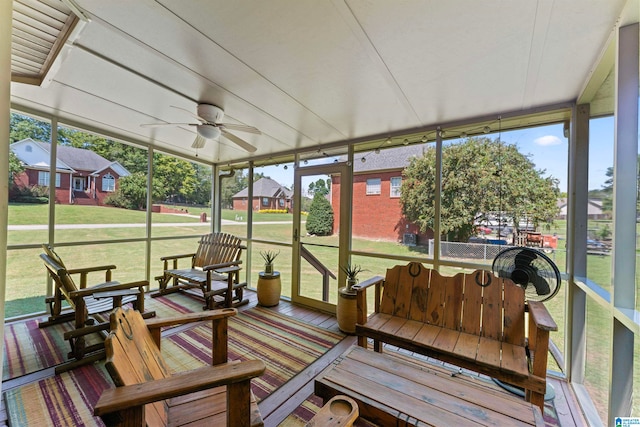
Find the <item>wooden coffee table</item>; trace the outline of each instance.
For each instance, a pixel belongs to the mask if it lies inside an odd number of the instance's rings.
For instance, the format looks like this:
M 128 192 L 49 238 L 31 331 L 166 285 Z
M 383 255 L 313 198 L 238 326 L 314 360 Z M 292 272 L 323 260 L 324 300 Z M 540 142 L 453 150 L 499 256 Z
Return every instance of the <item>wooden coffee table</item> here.
M 545 426 L 539 407 L 496 388 L 491 384 L 483 380 L 462 375 L 452 376 L 448 370 L 390 352 L 378 353 L 358 347 L 352 347 L 321 373 L 315 379 L 315 393 L 326 401 L 335 395 L 344 394 L 354 399 L 359 405 L 360 417 L 382 426 L 392 425 L 405 426 Z

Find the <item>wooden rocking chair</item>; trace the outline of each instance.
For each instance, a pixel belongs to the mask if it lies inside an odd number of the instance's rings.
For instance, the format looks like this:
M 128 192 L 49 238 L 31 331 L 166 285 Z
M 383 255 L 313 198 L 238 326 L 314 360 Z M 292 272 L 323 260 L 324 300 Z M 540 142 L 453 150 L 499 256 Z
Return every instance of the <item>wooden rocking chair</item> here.
M 49 306 L 50 315 L 47 320 L 39 323 L 40 328 L 46 327 L 50 325 L 75 320 L 74 329 L 64 333 L 64 339 L 69 341 L 71 350 L 67 356 L 73 360 L 57 366 L 55 370 L 56 374 L 102 359 L 105 355 L 103 341 L 88 346 L 86 340 L 87 335 L 96 333 L 105 337 L 109 327 L 109 321 L 97 317 L 102 313 L 107 313 L 123 304 L 130 303 L 137 309 L 144 313 L 144 287 L 149 285 L 147 280 L 125 283 L 121 283 L 111 280 L 111 270 L 115 269 L 115 265 L 109 265 L 69 270 L 65 266 L 58 254 L 49 245 L 43 244 L 44 253 L 40 255 L 55 285 L 54 295 L 45 300 Z M 89 272 L 105 271 L 105 282 L 87 288 L 87 276 Z M 72 278 L 71 274 L 80 274 L 81 279 L 79 289 Z M 63 310 L 63 300 L 68 303 L 70 310 Z M 155 312 L 145 312 L 144 316 L 149 317 L 155 316 Z
M 239 238 L 230 234 L 218 232 L 207 234 L 201 237 L 196 253 L 160 257 L 163 262 L 163 274 L 155 278 L 159 283 L 159 290 L 150 295 L 154 297 L 178 291 L 189 291 L 199 296 L 204 297 L 205 303 L 204 309 L 210 309 L 226 307 L 235 307 L 249 303 L 248 299 L 243 298 L 243 291 L 247 284 L 239 281 L 241 251 L 247 248 L 242 245 Z M 180 259 L 190 259 L 190 268 L 179 268 L 178 263 Z
M 262 426 L 263 422 L 250 386 L 251 378 L 259 376 L 266 370 L 263 361 L 227 362 L 227 318 L 237 313 L 236 309 L 225 309 L 186 315 L 170 319 L 153 319 L 145 323 L 137 311 L 119 308 L 111 314 L 111 332 L 105 342 L 107 356 L 106 367 L 117 387 L 104 391 L 94 409 L 94 414 L 100 416 L 107 426 L 174 426 L 178 425 L 201 426 Z M 160 350 L 160 329 L 164 327 L 204 320 L 212 320 L 212 365 L 177 374 L 172 376 Z

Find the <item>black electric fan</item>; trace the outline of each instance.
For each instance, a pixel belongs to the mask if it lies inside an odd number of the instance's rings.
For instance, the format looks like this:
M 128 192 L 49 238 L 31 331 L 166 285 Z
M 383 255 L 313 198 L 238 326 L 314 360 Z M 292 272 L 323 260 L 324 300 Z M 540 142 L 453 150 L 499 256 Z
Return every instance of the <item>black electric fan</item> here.
M 546 255 L 542 252 L 528 247 L 510 247 L 498 253 L 493 262 L 492 266 L 492 270 L 498 277 L 511 279 L 516 284 L 524 288 L 526 301 L 546 301 L 556 295 L 559 290 L 561 282 L 560 272 L 554 262 Z
M 560 272 L 554 262 L 542 252 L 528 247 L 510 247 L 498 253 L 493 261 L 492 270 L 498 277 L 511 279 L 516 284 L 525 289 L 525 301 L 546 301 L 556 295 L 559 290 L 561 282 Z M 523 397 L 525 396 L 524 390 L 519 387 L 509 385 L 494 378 L 493 381 L 500 386 L 510 392 Z M 555 392 L 551 384 L 547 384 L 544 400 L 554 400 Z

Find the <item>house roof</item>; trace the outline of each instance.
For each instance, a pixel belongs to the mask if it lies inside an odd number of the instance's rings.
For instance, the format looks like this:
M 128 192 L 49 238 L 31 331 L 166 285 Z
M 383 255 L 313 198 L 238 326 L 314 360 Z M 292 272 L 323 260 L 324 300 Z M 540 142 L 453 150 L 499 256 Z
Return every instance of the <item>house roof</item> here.
M 292 192 L 288 190 L 272 179 L 264 177 L 254 182 L 253 187 L 253 197 L 268 197 L 272 198 L 284 195 L 286 199 L 291 197 Z M 235 194 L 232 198 L 244 198 L 248 197 L 248 187 Z
M 415 144 L 413 145 L 401 146 L 380 150 L 379 153 L 372 151 L 361 153 L 354 155 L 354 173 L 362 173 L 372 171 L 403 169 L 408 165 L 412 157 L 421 157 L 428 146 L 427 144 Z M 365 163 L 361 160 L 365 157 Z M 347 159 L 343 156 L 342 161 Z
M 59 170 L 63 169 L 75 171 L 84 171 L 92 173 L 98 173 L 110 167 L 120 176 L 125 176 L 130 174 L 119 162 L 113 162 L 106 159 L 93 151 L 64 145 L 58 145 L 56 150 L 57 160 L 56 168 Z M 23 163 L 30 167 L 40 168 L 49 166 L 49 156 L 51 151 L 51 147 L 50 143 L 36 141 L 30 138 L 11 144 L 12 149 Z M 26 151 L 29 146 L 36 148 L 36 150 Z M 26 149 L 17 149 L 22 146 Z

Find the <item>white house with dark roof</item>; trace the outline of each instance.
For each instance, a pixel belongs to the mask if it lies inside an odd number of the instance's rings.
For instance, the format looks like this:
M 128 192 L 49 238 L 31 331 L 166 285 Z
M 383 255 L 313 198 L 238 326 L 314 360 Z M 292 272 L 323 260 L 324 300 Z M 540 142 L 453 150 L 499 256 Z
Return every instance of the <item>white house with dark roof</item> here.
M 56 155 L 55 190 L 55 202 L 61 204 L 103 205 L 106 197 L 117 190 L 119 179 L 130 174 L 119 162 L 108 160 L 92 151 L 63 145 L 57 145 Z M 25 168 L 24 172 L 14 178 L 14 192 L 21 187 L 49 186 L 52 180 L 50 176 L 49 168 L 51 156 L 51 143 L 44 143 L 28 138 L 9 145 L 11 150 L 23 164 Z
M 253 183 L 253 187 L 252 210 L 255 211 L 271 209 L 286 210 L 290 210 L 292 206 L 292 191 L 284 187 L 270 178 L 263 177 Z M 247 210 L 248 200 L 248 186 L 232 196 L 233 202 L 233 209 L 242 211 Z

